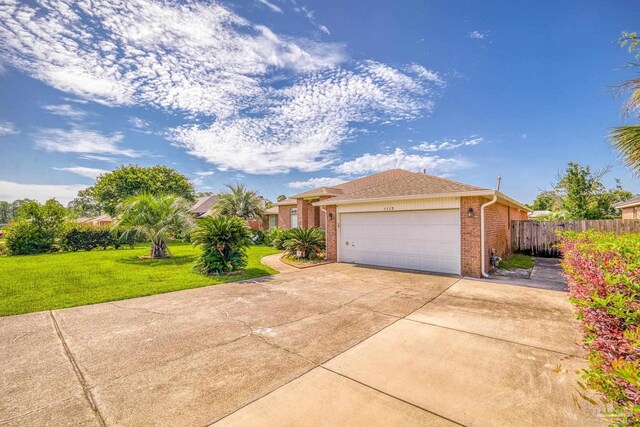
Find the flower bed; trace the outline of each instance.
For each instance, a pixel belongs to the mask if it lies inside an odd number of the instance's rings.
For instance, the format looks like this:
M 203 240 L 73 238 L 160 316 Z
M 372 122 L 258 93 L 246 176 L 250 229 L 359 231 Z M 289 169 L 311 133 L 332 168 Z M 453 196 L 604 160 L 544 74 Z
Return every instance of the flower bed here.
M 588 386 L 600 394 L 604 403 L 611 407 L 606 413 L 613 425 L 640 425 L 640 234 L 617 235 L 612 233 L 598 233 L 592 232 L 578 233 L 568 232 L 563 234 L 560 250 L 564 258 L 562 264 L 568 280 L 570 299 L 577 309 L 583 327 L 584 345 L 588 352 L 589 368 L 585 370 L 582 377 Z

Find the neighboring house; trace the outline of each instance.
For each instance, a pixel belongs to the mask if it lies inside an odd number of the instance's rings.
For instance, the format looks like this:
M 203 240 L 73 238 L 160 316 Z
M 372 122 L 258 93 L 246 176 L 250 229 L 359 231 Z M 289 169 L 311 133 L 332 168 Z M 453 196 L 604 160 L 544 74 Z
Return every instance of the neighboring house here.
M 114 221 L 111 216 L 107 214 L 103 214 L 95 217 L 82 217 L 77 219 L 76 222 L 80 224 L 83 224 L 97 227 L 102 226 L 111 225 Z
M 278 227 L 278 222 L 279 206 L 274 206 L 269 208 L 264 211 L 264 219 L 263 226 L 264 232 L 272 228 Z
M 524 205 L 495 190 L 483 188 L 425 174 L 394 169 L 331 187 L 321 187 L 295 195 L 277 204 L 279 209 L 278 222 L 280 228 L 287 229 L 295 227 L 320 227 L 326 230 L 327 259 L 345 262 L 438 272 L 469 276 L 480 277 L 489 269 L 491 252 L 503 257 L 511 253 L 511 220 L 526 220 L 530 210 Z
M 214 206 L 215 206 L 217 200 L 217 196 L 213 195 L 207 196 L 199 197 L 194 204 L 190 209 L 190 211 L 195 218 L 199 218 L 212 215 Z
M 640 219 L 640 195 L 637 195 L 626 201 L 614 204 L 614 208 L 615 207 L 621 210 L 622 214 L 622 219 Z
M 531 219 L 536 219 L 549 217 L 554 212 L 547 210 L 538 210 L 531 212 L 528 214 L 528 218 Z

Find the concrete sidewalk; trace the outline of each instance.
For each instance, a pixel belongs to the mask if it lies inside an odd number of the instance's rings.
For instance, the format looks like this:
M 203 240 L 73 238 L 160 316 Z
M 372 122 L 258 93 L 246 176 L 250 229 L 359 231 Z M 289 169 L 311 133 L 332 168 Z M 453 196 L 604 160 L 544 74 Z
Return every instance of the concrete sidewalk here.
M 562 293 L 506 286 L 451 277 L 332 264 L 261 279 L 55 311 L 0 318 L 0 425 L 210 425 L 338 425 L 597 425 L 594 408 L 574 405 L 575 371 L 584 366 L 573 312 Z

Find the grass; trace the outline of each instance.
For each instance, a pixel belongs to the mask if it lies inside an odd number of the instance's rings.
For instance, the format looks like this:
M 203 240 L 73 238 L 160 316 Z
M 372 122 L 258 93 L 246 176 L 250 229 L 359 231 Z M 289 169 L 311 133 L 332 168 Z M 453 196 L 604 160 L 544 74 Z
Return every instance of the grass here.
M 168 246 L 174 257 L 160 260 L 140 260 L 139 256 L 149 254 L 148 245 L 140 245 L 132 249 L 128 249 L 21 256 L 0 257 L 0 316 L 63 308 L 131 298 L 205 286 L 248 279 L 278 273 L 271 268 L 261 264 L 260 259 L 264 256 L 280 252 L 275 249 L 263 246 L 251 246 L 248 251 L 248 264 L 242 274 L 227 276 L 205 276 L 195 273 L 191 268 L 201 250 L 183 242 L 173 242 Z
M 533 269 L 535 262 L 535 258 L 531 256 L 527 255 L 519 254 L 514 254 L 504 259 L 499 263 L 498 268 L 506 270 L 512 270 L 517 268 L 526 269 Z

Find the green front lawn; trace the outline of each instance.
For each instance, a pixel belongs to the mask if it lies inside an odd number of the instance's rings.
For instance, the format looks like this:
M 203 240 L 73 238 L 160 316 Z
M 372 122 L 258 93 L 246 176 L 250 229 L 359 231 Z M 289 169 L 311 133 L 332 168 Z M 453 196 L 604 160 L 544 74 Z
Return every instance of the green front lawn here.
M 535 258 L 532 256 L 520 254 L 514 254 L 504 259 L 499 263 L 498 268 L 508 270 L 512 270 L 517 268 L 526 269 L 533 269 L 535 262 Z
M 243 274 L 217 277 L 203 276 L 192 271 L 193 263 L 201 250 L 186 243 L 174 242 L 169 245 L 173 258 L 158 260 L 140 260 L 139 256 L 149 254 L 148 245 L 140 245 L 133 249 L 128 249 L 22 256 L 0 257 L 0 316 L 63 308 L 156 294 L 259 277 L 276 273 L 276 271 L 260 263 L 261 257 L 280 252 L 270 247 L 253 246 L 248 249 L 249 262 Z

